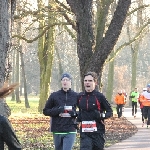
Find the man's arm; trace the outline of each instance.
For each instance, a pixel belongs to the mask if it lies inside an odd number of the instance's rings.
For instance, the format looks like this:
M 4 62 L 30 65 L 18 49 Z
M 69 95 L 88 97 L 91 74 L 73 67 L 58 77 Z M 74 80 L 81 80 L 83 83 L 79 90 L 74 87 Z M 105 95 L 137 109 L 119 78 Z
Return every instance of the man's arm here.
M 113 112 L 112 108 L 110 104 L 106 98 L 102 93 L 100 96 L 100 100 L 102 107 L 101 105 L 102 108 L 105 112 L 105 118 L 103 119 L 105 119 L 109 118 L 113 116 Z
M 55 106 L 54 103 L 54 96 L 55 95 L 51 94 L 47 101 L 45 105 L 45 108 L 43 110 L 43 114 L 46 116 L 51 116 L 52 117 L 57 116 L 65 109 L 58 106 Z

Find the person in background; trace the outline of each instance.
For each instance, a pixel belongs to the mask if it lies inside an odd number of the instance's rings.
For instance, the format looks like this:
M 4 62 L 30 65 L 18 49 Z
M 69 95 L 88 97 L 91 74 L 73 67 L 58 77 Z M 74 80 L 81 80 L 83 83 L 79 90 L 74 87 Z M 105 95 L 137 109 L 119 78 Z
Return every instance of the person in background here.
M 136 116 L 137 110 L 137 104 L 139 97 L 139 93 L 137 88 L 135 87 L 134 91 L 130 93 L 132 94 L 130 96 L 132 103 L 132 117 L 133 115 L 135 119 Z
M 79 113 L 76 121 L 80 123 L 80 150 L 103 150 L 104 148 L 105 138 L 104 140 L 105 129 L 105 125 L 104 120 L 111 117 L 113 114 L 112 108 L 111 107 L 104 95 L 97 90 L 96 91 L 97 81 L 97 74 L 94 72 L 88 72 L 88 73 L 84 75 L 84 83 L 85 91 L 80 93 L 79 92 L 78 98 L 77 105 L 79 109 Z
M 122 115 L 122 109 L 125 104 L 125 97 L 122 93 L 122 90 L 121 90 L 119 91 L 118 92 L 118 93 L 115 97 L 115 102 L 117 106 L 116 108 L 118 116 L 119 119 Z
M 143 92 L 141 96 L 140 97 L 140 102 L 142 103 L 143 107 L 143 111 L 144 121 L 147 125 L 147 129 L 149 127 L 150 123 L 150 84 L 148 84 L 147 87 L 147 91 Z
M 1 105 L 2 110 L 0 112 L 0 150 L 4 150 L 4 143 L 6 143 L 6 146 L 7 144 L 9 150 L 21 150 L 22 148 L 22 147 L 19 141 L 11 124 L 7 117 L 8 117 L 8 115 L 5 110 L 5 109 L 4 105 Z M 18 86 L 17 82 L 16 84 L 8 85 L 5 84 L 1 89 L 0 87 L 0 102 L 1 100 L 4 101 L 2 100 L 14 91 L 14 89 Z M 3 106 L 4 108 L 2 108 Z
M 63 75 L 62 73 L 61 80 L 62 88 L 59 90 L 55 92 L 51 93 L 45 105 L 45 107 L 43 110 L 43 114 L 46 116 L 50 116 L 51 118 L 50 120 L 51 132 L 53 132 L 53 137 L 55 148 L 55 150 L 72 150 L 72 148 L 74 144 L 76 136 L 76 132 L 75 121 L 77 115 L 76 110 L 77 97 L 77 93 L 72 90 L 71 89 L 71 81 L 72 79 L 70 74 L 68 73 L 64 73 Z
M 147 91 L 147 88 L 143 88 L 143 91 L 140 95 L 138 101 L 140 105 L 141 112 L 142 118 L 142 128 L 144 125 L 144 118 L 143 111 L 144 107 L 141 101 L 140 100 L 141 95 L 142 97 L 143 92 Z

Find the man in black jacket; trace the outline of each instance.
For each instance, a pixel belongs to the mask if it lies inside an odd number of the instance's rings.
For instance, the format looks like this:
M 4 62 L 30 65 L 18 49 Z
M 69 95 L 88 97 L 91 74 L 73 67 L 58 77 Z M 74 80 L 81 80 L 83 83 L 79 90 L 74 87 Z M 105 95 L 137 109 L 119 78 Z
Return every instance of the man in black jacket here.
M 77 93 L 71 90 L 71 78 L 70 74 L 66 73 L 64 73 L 61 78 L 62 88 L 62 89 L 56 92 L 53 92 L 50 96 L 47 101 L 44 109 L 43 110 L 43 114 L 51 117 L 51 122 L 50 120 L 51 126 L 51 132 L 53 132 L 53 137 L 55 148 L 55 150 L 71 150 L 74 144 L 76 136 L 76 129 L 74 123 L 75 123 L 76 113 L 77 94 Z
M 81 123 L 80 128 L 80 150 L 103 150 L 104 148 L 105 139 L 104 138 L 105 130 L 104 119 L 106 119 L 112 116 L 113 112 L 111 107 L 104 95 L 96 90 L 95 89 L 95 88 L 97 84 L 97 74 L 94 72 L 88 72 L 84 77 L 84 82 L 85 92 L 83 92 L 79 94 L 77 104 L 79 108 L 79 114 L 77 120 L 77 121 Z

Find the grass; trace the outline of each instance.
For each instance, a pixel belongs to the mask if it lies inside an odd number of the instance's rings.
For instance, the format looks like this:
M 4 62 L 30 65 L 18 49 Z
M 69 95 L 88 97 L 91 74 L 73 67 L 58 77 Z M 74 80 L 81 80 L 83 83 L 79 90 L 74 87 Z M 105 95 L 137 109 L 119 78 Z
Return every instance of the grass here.
M 34 96 L 35 97 L 30 96 L 28 99 L 30 108 L 25 108 L 25 103 L 24 98 L 21 98 L 21 103 L 16 103 L 16 101 L 11 101 L 11 97 L 7 97 L 6 101 L 9 106 L 11 109 L 12 115 L 20 113 L 22 113 L 22 115 L 26 113 L 29 114 L 39 114 L 38 109 L 39 102 L 39 98 Z

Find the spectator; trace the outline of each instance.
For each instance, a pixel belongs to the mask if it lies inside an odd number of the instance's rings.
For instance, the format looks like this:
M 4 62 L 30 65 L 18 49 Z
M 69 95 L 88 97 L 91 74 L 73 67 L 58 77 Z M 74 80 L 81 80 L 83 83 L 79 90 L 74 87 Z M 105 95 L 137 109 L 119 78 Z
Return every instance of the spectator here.
M 117 106 L 116 108 L 117 110 L 118 117 L 119 119 L 122 115 L 122 109 L 125 103 L 125 97 L 122 93 L 122 91 L 121 89 L 115 97 L 115 102 Z
M 135 119 L 136 116 L 137 110 L 137 104 L 139 97 L 139 93 L 137 88 L 135 87 L 134 91 L 130 93 L 132 94 L 130 96 L 132 103 L 132 117 L 133 115 Z
M 77 93 L 71 90 L 71 75 L 67 73 L 63 73 L 61 79 L 62 89 L 58 91 L 51 93 L 47 101 L 44 109 L 43 110 L 44 115 L 52 117 L 50 122 L 51 126 L 51 130 L 53 133 L 53 137 L 55 148 L 55 150 L 71 150 L 74 144 L 76 136 L 75 120 L 76 116 L 76 109 L 77 97 Z
M 104 119 L 110 118 L 112 115 L 113 114 L 112 109 L 110 105 L 104 95 L 95 89 L 95 88 L 97 84 L 97 74 L 94 72 L 88 72 L 88 73 L 84 75 L 84 83 L 85 91 L 78 94 L 78 100 L 77 104 L 79 108 L 79 114 L 77 118 L 77 121 L 80 122 L 81 126 L 80 127 L 80 150 L 103 150 L 104 148 L 105 138 L 104 140 L 105 128 Z
M 1 109 L 0 114 L 0 150 L 4 150 L 4 143 L 6 143 L 6 146 L 7 144 L 9 150 L 21 150 L 22 148 L 22 147 L 16 135 L 15 136 L 15 132 L 11 125 L 11 124 L 7 118 L 10 114 L 9 112 L 8 114 L 8 110 L 5 110 L 6 108 L 4 103 L 2 102 L 0 104 Z M 4 100 L 4 98 L 14 91 L 14 90 L 18 84 L 13 84 L 11 85 L 5 85 L 1 88 L 0 89 L 0 101 L 2 101 Z
M 22 148 L 22 147 L 16 135 L 15 136 L 15 132 L 11 125 L 11 124 L 7 118 L 1 115 L 0 116 L 0 150 L 4 150 L 4 143 L 6 143 L 6 146 L 7 144 L 9 150 L 21 150 Z

